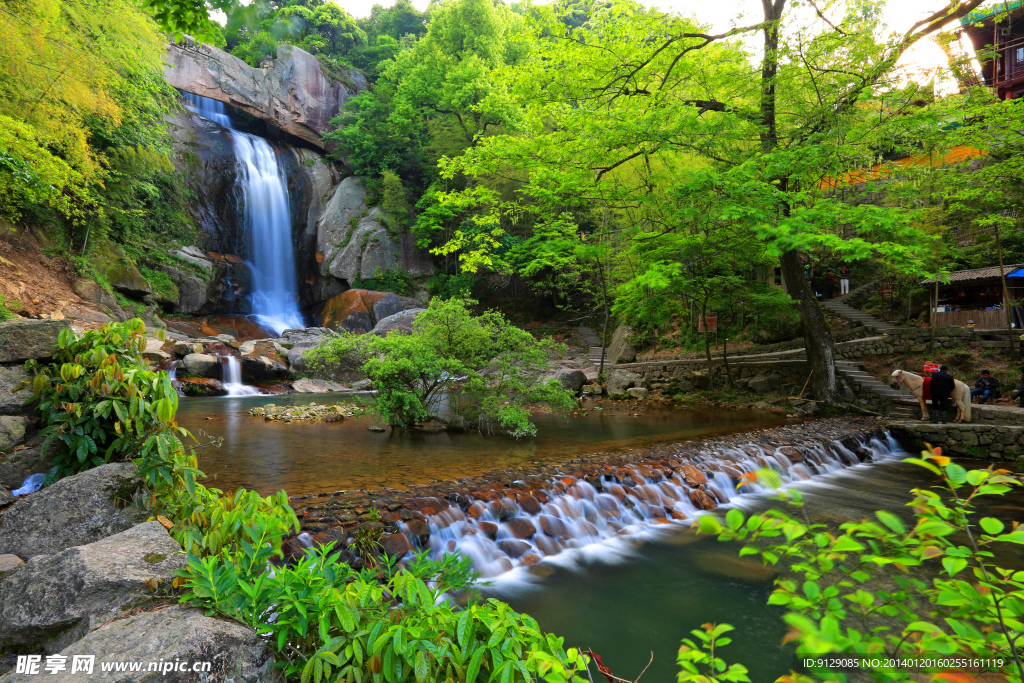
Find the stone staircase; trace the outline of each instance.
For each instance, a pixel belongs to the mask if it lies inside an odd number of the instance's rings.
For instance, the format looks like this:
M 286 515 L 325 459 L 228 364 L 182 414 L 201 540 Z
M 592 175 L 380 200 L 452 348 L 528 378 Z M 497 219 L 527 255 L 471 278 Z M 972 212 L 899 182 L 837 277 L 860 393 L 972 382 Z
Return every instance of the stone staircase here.
M 860 324 L 876 331 L 883 332 L 896 328 L 896 326 L 878 319 L 845 303 L 853 296 L 873 286 L 873 281 L 853 290 L 848 294 L 829 299 L 821 300 L 821 306 L 834 314 Z
M 918 404 L 916 398 L 907 390 L 903 387 L 898 391 L 875 378 L 866 371 L 863 363 L 855 361 L 836 361 L 836 372 L 858 392 L 868 392 L 893 401 L 893 407 L 891 417 L 901 419 L 916 419 L 920 417 Z
M 589 350 L 588 355 L 588 359 L 591 363 L 600 364 L 603 351 L 603 345 L 600 336 L 591 327 L 577 327 L 577 331 L 584 344 Z

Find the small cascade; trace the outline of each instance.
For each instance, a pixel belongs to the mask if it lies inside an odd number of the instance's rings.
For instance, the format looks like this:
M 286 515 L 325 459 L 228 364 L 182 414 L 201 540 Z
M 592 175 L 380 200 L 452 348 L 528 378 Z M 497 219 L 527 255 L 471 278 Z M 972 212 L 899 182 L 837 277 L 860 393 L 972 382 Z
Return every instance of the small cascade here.
M 536 476 L 512 483 L 511 488 L 474 492 L 457 506 L 438 498 L 423 499 L 415 519 L 401 522 L 400 530 L 437 557 L 454 551 L 470 557 L 484 578 L 499 576 L 515 568 L 529 566 L 562 553 L 602 551 L 598 544 L 606 544 L 619 535 L 639 536 L 671 523 L 691 524 L 700 515 L 719 506 L 743 506 L 768 490 L 755 483 L 740 484 L 744 473 L 768 467 L 778 473 L 784 487 L 840 473 L 863 462 L 883 460 L 907 455 L 889 434 L 858 443 L 803 443 L 798 446 L 749 443 L 744 445 L 719 443 L 699 452 L 679 452 L 679 456 L 608 468 L 591 476 L 567 476 L 544 480 Z
M 226 112 L 225 106 L 222 102 L 190 93 L 182 92 L 186 108 L 193 112 L 219 124 L 227 128 L 231 129 L 231 121 Z
M 231 135 L 236 166 L 237 184 L 241 194 L 245 238 L 251 275 L 252 291 L 250 298 L 252 311 L 261 323 L 280 334 L 286 329 L 304 327 L 298 303 L 297 271 L 295 266 L 290 209 L 286 178 L 273 147 L 264 138 L 235 130 L 222 102 L 189 93 L 182 93 L 188 109 L 227 128 Z
M 180 362 L 179 360 L 172 360 L 167 362 L 165 369 L 169 376 L 170 381 L 173 382 L 177 380 L 176 374 L 177 368 Z
M 258 395 L 259 391 L 254 387 L 243 384 L 242 380 L 240 363 L 237 357 L 230 355 L 226 355 L 221 358 L 223 371 L 223 384 L 228 396 L 243 396 Z

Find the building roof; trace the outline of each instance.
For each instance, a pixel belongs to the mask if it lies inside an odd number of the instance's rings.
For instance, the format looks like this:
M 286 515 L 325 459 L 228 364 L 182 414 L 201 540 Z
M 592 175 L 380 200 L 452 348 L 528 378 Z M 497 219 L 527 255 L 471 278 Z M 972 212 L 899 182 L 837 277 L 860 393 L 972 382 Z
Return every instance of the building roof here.
M 1024 4 L 1021 0 L 1017 0 L 1013 2 L 998 2 L 991 6 L 985 7 L 981 7 L 969 13 L 960 19 L 961 26 L 967 26 L 971 24 L 982 22 L 991 18 L 997 14 L 1002 14 L 1016 10 Z
M 1000 277 L 1000 266 L 989 267 L 951 272 L 948 276 L 949 280 L 949 284 L 955 283 L 998 278 Z M 1004 276 L 1008 276 L 1015 271 L 1019 269 L 1024 268 L 1024 264 L 1006 264 L 1002 269 Z M 920 285 L 935 284 L 935 278 L 920 281 Z M 944 282 L 940 279 L 940 284 L 947 284 Z

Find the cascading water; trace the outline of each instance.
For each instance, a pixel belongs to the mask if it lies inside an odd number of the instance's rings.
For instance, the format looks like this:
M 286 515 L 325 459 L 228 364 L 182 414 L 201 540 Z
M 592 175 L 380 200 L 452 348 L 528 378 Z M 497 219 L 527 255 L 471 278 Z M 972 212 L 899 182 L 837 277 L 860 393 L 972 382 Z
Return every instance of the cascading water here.
M 223 368 L 223 384 L 228 396 L 241 396 L 258 395 L 259 391 L 254 387 L 243 384 L 241 374 L 241 369 L 239 361 L 235 356 L 227 355 L 222 358 Z
M 439 499 L 425 499 L 433 514 L 424 516 L 430 532 L 427 547 L 434 558 L 453 551 L 468 556 L 484 577 L 497 577 L 517 567 L 525 567 L 559 554 L 585 551 L 589 547 L 600 555 L 600 545 L 622 535 L 638 535 L 674 521 L 689 524 L 707 510 L 722 505 L 743 506 L 768 490 L 755 483 L 743 483 L 743 474 L 767 467 L 776 471 L 784 487 L 837 474 L 864 461 L 879 461 L 906 454 L 889 434 L 861 443 L 854 451 L 839 442 L 803 444 L 799 447 L 753 443 L 741 446 L 720 446 L 698 453 L 681 453 L 674 459 L 610 468 L 606 474 L 592 478 L 563 477 L 541 482 L 516 482 L 521 488 L 476 493 L 465 510 Z M 401 523 L 402 532 L 417 539 L 416 520 Z
M 237 183 L 242 195 L 244 227 L 252 276 L 251 307 L 260 322 L 280 334 L 286 329 L 304 327 L 297 297 L 297 279 L 292 241 L 291 220 L 287 182 L 274 150 L 266 140 L 257 136 L 235 130 L 223 104 L 212 99 L 184 92 L 186 105 L 190 110 L 227 128 L 231 134 L 236 164 Z

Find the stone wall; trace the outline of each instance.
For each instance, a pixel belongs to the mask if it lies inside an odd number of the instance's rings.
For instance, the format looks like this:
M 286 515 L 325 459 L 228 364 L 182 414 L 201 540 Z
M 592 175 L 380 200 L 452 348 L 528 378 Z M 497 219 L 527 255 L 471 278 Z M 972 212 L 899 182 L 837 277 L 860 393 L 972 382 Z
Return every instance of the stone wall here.
M 836 359 L 857 359 L 871 356 L 914 353 L 922 353 L 928 351 L 931 338 L 931 328 L 900 328 L 889 331 L 884 335 L 835 344 Z M 981 344 L 967 328 L 954 327 L 936 328 L 935 335 L 935 348 L 953 348 Z
M 957 457 L 986 458 L 998 460 L 1014 460 L 1024 452 L 1024 425 L 964 424 L 937 425 L 925 423 L 900 423 L 889 424 L 888 429 L 907 451 L 917 453 L 924 449 L 924 444 L 929 443 L 935 446 L 941 446 L 945 455 Z
M 791 384 L 797 390 L 805 383 L 810 371 L 807 361 L 801 359 L 766 361 L 730 361 L 729 366 L 736 388 L 759 392 L 782 389 Z M 707 388 L 709 375 L 707 359 L 688 359 L 680 360 L 619 364 L 614 366 L 614 370 L 624 370 L 640 375 L 652 389 L 675 389 L 683 392 Z M 720 377 L 724 377 L 724 367 L 720 361 L 713 359 L 714 368 Z

